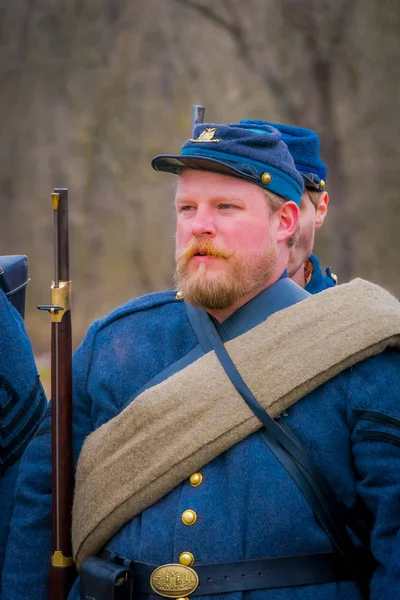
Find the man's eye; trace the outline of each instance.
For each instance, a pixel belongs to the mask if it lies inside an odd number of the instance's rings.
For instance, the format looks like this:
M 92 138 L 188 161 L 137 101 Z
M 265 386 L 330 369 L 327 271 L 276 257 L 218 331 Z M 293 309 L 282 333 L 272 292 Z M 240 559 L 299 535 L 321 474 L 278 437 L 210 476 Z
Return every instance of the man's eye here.
M 179 208 L 179 212 L 186 212 L 190 211 L 195 208 L 194 207 L 190 205 L 183 205 Z
M 226 209 L 235 208 L 235 205 L 227 203 L 222 203 L 217 207 L 221 209 Z

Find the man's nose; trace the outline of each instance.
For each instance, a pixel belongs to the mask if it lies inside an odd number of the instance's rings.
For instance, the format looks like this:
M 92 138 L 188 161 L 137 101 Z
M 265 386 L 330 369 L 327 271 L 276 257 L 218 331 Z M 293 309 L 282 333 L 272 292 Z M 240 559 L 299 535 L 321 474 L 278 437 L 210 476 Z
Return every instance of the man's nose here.
M 212 237 L 216 235 L 216 228 L 215 221 L 212 214 L 209 210 L 204 210 L 200 208 L 197 211 L 192 223 L 192 236 L 199 236 L 206 235 Z

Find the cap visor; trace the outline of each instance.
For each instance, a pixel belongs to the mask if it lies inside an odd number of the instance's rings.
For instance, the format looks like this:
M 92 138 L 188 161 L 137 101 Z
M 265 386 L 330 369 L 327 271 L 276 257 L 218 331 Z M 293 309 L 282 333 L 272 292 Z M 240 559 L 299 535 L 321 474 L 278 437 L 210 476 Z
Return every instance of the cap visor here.
M 325 191 L 320 187 L 319 183 L 319 179 L 317 183 L 315 180 L 313 180 L 311 175 L 301 172 L 300 172 L 303 178 L 305 188 L 309 190 L 320 192 Z
M 173 173 L 179 175 L 183 169 L 187 168 L 191 169 L 209 171 L 237 177 L 248 180 L 252 182 L 258 183 L 259 179 L 258 175 L 255 169 L 254 170 L 254 175 L 250 172 L 254 167 L 248 165 L 244 165 L 230 161 L 205 158 L 193 155 L 158 155 L 152 161 L 152 166 L 155 170 Z

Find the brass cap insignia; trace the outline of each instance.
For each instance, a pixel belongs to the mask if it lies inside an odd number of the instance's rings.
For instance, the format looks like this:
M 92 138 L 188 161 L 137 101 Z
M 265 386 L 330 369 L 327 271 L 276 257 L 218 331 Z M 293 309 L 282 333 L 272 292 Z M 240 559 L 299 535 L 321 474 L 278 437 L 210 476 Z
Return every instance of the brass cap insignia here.
M 177 598 L 187 596 L 194 592 L 197 588 L 199 584 L 199 579 L 197 573 L 190 567 L 178 564 L 167 564 L 159 567 L 152 572 L 150 579 L 150 584 L 153 590 L 160 595 L 169 598 Z
M 219 142 L 222 140 L 218 139 L 214 139 L 214 136 L 217 130 L 217 128 L 205 128 L 200 134 L 198 138 L 196 139 L 190 139 L 189 141 L 194 143 L 199 142 L 203 143 L 208 142 Z

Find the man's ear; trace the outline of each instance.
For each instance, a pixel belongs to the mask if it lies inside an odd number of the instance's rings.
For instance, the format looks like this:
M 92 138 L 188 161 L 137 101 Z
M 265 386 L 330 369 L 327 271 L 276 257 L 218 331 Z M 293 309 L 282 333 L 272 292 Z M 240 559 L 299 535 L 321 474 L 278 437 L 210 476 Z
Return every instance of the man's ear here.
M 323 224 L 328 211 L 329 197 L 328 192 L 321 192 L 319 199 L 318 206 L 316 210 L 316 218 L 315 225 L 316 229 L 321 228 Z
M 292 201 L 285 201 L 276 213 L 276 217 L 278 218 L 278 222 L 276 232 L 276 242 L 283 242 L 289 239 L 296 231 L 299 222 L 300 210 L 298 206 Z

